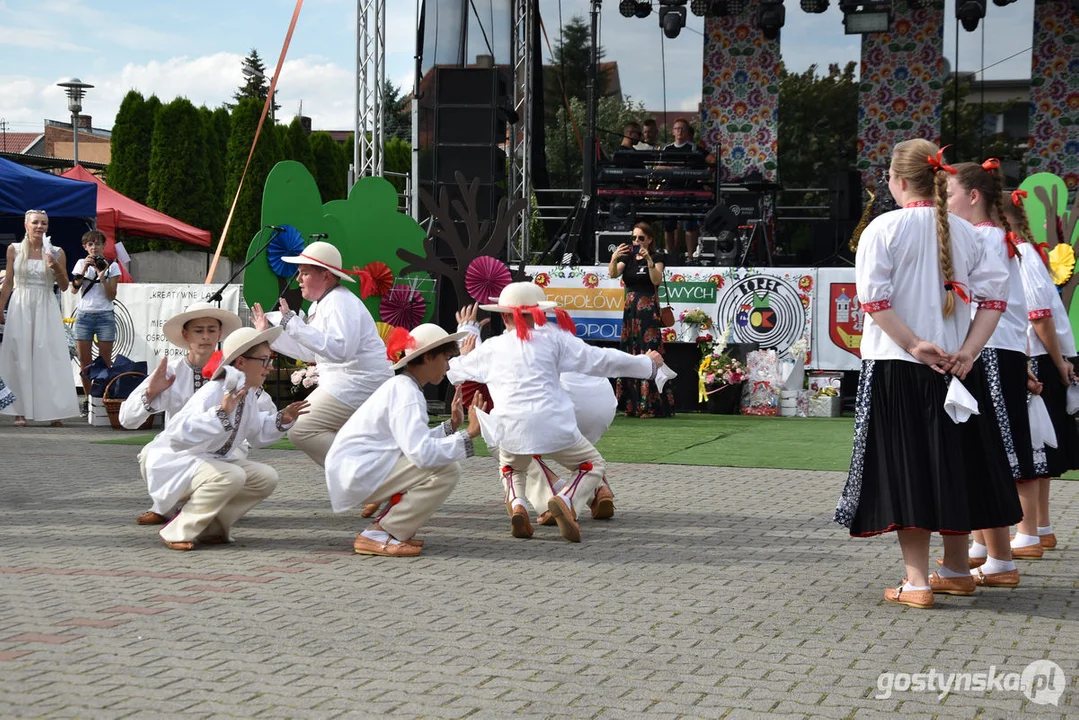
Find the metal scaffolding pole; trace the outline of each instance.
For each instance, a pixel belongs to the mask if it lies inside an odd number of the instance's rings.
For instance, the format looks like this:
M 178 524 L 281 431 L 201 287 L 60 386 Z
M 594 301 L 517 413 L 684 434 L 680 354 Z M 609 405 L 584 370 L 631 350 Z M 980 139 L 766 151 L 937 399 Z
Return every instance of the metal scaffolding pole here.
M 356 119 L 354 143 L 353 181 L 365 176 L 382 176 L 384 171 L 384 149 L 385 131 L 383 117 L 385 70 L 386 0 L 357 0 L 356 87 Z
M 532 206 L 531 158 L 532 93 L 533 89 L 532 66 L 534 49 L 532 36 L 534 19 L 533 0 L 513 0 L 512 31 L 513 107 L 519 118 L 518 124 L 509 126 L 509 191 L 507 200 L 511 203 L 519 197 L 525 201 L 524 208 L 513 216 L 510 223 L 507 249 L 509 262 L 514 262 L 528 257 L 530 249 L 530 222 Z

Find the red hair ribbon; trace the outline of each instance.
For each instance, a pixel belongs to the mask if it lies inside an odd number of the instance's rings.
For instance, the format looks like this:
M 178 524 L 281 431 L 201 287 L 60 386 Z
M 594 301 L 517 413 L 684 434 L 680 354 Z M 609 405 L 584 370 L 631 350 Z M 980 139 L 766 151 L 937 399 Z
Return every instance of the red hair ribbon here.
M 555 308 L 554 312 L 556 317 L 558 326 L 563 330 L 569 332 L 574 335 L 576 335 L 576 324 L 569 314 L 563 308 Z
M 202 369 L 201 374 L 206 379 L 211 379 L 220 365 L 223 358 L 223 353 L 221 350 L 217 350 L 212 354 L 207 362 Z
M 953 292 L 965 303 L 969 304 L 970 300 L 966 285 L 960 281 L 954 280 L 950 280 L 944 283 L 944 288 L 946 292 Z
M 1024 190 L 1018 189 L 1011 192 L 1011 199 L 1014 206 L 1018 207 L 1022 207 L 1023 200 L 1027 198 L 1029 194 Z
M 387 357 L 391 363 L 395 363 L 401 360 L 407 350 L 416 347 L 416 342 L 408 330 L 402 327 L 395 327 L 386 340 L 386 351 Z
M 1048 242 L 1044 242 L 1040 243 L 1032 243 L 1033 247 L 1037 250 L 1044 264 L 1048 266 L 1050 262 L 1048 251 L 1049 246 Z
M 985 171 L 990 172 L 1000 168 L 1001 164 L 1000 160 L 996 158 L 989 158 L 982 163 L 981 166 Z
M 953 175 L 957 174 L 957 170 L 955 168 L 944 163 L 943 154 L 946 148 L 951 146 L 944 146 L 938 150 L 937 155 L 935 158 L 931 155 L 927 155 L 927 161 L 934 173 L 941 170 Z
M 522 340 L 528 340 L 531 336 L 531 331 L 529 327 L 525 322 L 524 314 L 527 311 L 531 316 L 536 327 L 542 326 L 546 324 L 546 314 L 536 305 L 532 306 L 518 306 L 513 309 L 514 323 L 516 330 L 517 337 Z
M 1019 242 L 1018 236 L 1014 232 L 1010 231 L 1005 233 L 1004 239 L 1006 243 L 1009 259 L 1015 258 L 1017 254 L 1017 249 Z

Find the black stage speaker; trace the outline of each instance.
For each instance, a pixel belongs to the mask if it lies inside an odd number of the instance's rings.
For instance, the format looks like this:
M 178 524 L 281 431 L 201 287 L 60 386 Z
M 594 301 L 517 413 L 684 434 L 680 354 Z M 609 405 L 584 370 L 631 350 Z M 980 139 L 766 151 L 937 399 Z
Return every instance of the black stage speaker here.
M 828 178 L 829 202 L 830 209 L 829 216 L 831 220 L 846 221 L 859 218 L 861 214 L 861 174 L 857 171 L 843 171 L 830 174 Z

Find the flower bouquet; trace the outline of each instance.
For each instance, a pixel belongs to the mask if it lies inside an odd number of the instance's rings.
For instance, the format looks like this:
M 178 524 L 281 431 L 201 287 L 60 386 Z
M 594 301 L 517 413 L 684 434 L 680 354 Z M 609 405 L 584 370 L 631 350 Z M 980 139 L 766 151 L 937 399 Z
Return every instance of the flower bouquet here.
M 702 331 L 706 331 L 713 328 L 713 320 L 709 315 L 699 308 L 695 308 L 690 310 L 685 310 L 680 313 L 678 319 L 683 328 L 683 340 L 687 342 L 695 342 Z
M 708 404 L 709 412 L 717 414 L 737 414 L 741 394 L 740 388 L 746 377 L 746 368 L 737 360 L 726 353 L 726 349 L 730 331 L 729 327 L 718 340 L 701 343 L 703 357 L 699 367 L 699 400 Z
M 293 395 L 301 399 L 305 397 L 317 387 L 319 380 L 319 374 L 318 365 L 313 364 L 302 364 L 295 370 L 291 374 L 292 389 Z

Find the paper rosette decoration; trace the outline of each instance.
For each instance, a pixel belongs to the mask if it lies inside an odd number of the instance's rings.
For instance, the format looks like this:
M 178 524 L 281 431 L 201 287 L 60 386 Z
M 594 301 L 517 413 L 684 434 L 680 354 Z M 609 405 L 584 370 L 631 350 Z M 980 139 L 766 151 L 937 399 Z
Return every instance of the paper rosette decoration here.
M 1058 243 L 1049 253 L 1049 268 L 1051 277 L 1054 283 L 1059 286 L 1065 284 L 1071 277 L 1075 268 L 1076 260 L 1075 254 L 1072 246 L 1064 243 Z
M 498 296 L 505 287 L 512 282 L 512 276 L 505 264 L 493 257 L 487 256 L 478 256 L 470 263 L 465 274 L 465 282 L 466 290 L 473 299 L 480 303 L 487 303 Z
M 363 267 L 359 273 L 361 284 L 361 297 L 366 298 L 372 295 L 382 296 L 393 286 L 394 276 L 389 266 L 380 261 L 374 261 Z
M 296 272 L 298 266 L 281 259 L 287 256 L 296 256 L 302 253 L 305 247 L 303 236 L 294 226 L 284 225 L 282 231 L 276 231 L 267 248 L 267 257 L 270 267 L 278 277 L 291 278 Z
M 380 321 L 376 321 L 375 325 L 381 340 L 385 343 L 388 337 L 394 329 L 393 325 Z
M 382 298 L 379 309 L 381 320 L 394 326 L 411 330 L 421 323 L 426 309 L 426 302 L 420 292 L 407 285 L 393 286 Z

